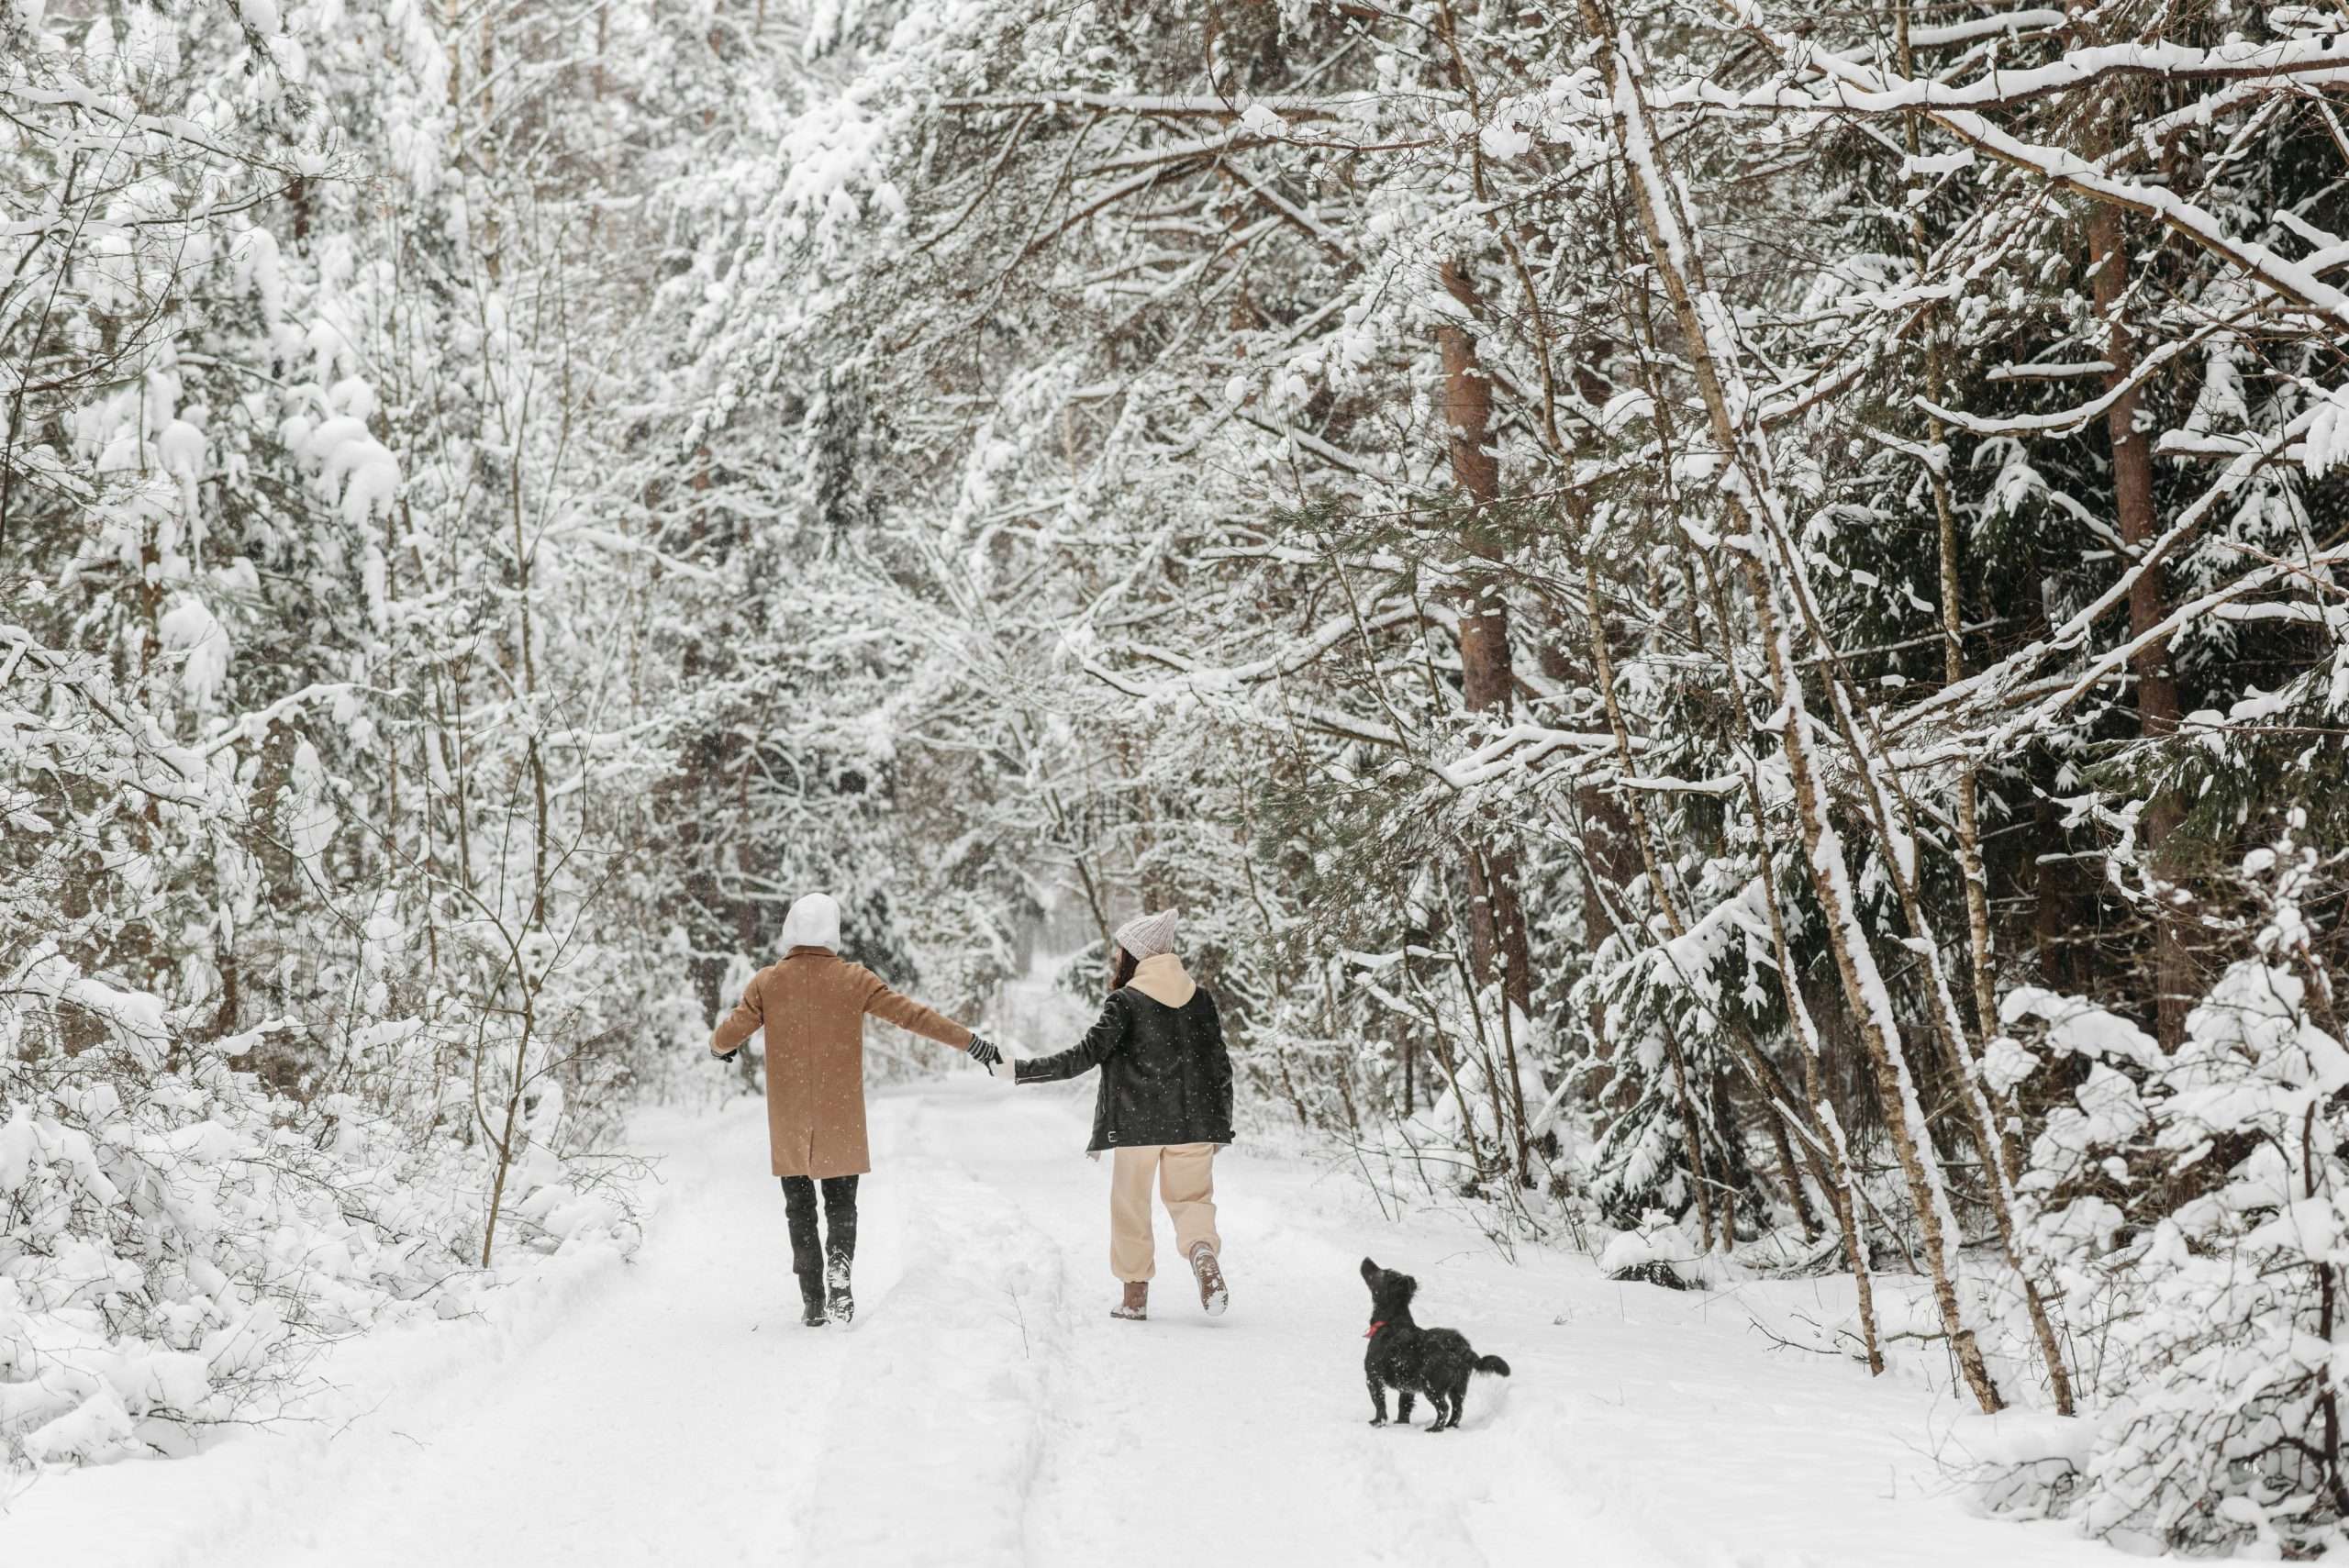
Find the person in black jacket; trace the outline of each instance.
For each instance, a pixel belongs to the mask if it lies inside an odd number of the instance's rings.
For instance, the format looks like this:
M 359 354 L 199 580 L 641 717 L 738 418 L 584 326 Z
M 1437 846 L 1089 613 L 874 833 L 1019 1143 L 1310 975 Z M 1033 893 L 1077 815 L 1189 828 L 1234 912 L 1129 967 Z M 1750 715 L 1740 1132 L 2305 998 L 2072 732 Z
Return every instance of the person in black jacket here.
M 1016 1062 L 1015 1083 L 1056 1082 L 1098 1068 L 1102 1073 L 1088 1152 L 1111 1152 L 1111 1266 L 1124 1291 L 1111 1316 L 1135 1321 L 1146 1318 L 1148 1283 L 1154 1275 L 1154 1241 L 1148 1197 L 1153 1175 L 1175 1229 L 1178 1249 L 1192 1266 L 1204 1311 L 1220 1316 L 1230 1296 L 1220 1265 L 1211 1171 L 1217 1147 L 1232 1141 L 1233 1075 L 1213 996 L 1193 982 L 1174 952 L 1176 916 L 1166 910 L 1130 920 L 1116 932 L 1110 993 L 1097 1019 L 1077 1045 L 1056 1055 Z

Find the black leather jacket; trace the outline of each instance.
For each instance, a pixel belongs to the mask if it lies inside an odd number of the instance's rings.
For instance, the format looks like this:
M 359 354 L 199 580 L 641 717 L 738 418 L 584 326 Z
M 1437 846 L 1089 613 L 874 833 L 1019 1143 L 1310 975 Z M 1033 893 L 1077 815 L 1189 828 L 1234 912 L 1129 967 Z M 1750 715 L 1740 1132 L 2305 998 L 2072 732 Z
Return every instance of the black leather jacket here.
M 1222 1036 L 1218 1010 L 1209 992 L 1198 988 L 1181 1008 L 1170 1007 L 1129 986 L 1109 995 L 1097 1019 L 1077 1045 L 1056 1055 L 1018 1062 L 1015 1081 L 1022 1084 L 1071 1079 L 1099 1066 L 1102 1073 L 1089 1151 L 1126 1146 L 1232 1141 L 1233 1073 Z

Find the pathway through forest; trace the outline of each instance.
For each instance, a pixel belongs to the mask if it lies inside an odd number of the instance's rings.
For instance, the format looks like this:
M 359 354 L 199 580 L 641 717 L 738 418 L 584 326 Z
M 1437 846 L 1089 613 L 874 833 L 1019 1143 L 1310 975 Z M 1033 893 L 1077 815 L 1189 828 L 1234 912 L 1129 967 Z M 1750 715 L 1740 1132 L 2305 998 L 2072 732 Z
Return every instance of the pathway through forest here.
M 1807 1565 L 2089 1562 L 2108 1553 L 2054 1529 L 1970 1517 L 1925 1457 L 1937 1425 L 1917 1384 L 1871 1383 L 1849 1364 L 1772 1349 L 1733 1292 L 1706 1296 L 1605 1282 L 1584 1259 L 1529 1251 L 1512 1267 L 1453 1216 L 1388 1222 L 1354 1174 L 1238 1151 L 1219 1168 L 1232 1311 L 1207 1320 L 1182 1271 L 1163 1273 L 1147 1325 L 1108 1319 L 1104 1170 L 1080 1156 L 1090 1088 L 1001 1090 L 962 1070 L 941 1083 L 874 1094 L 875 1175 L 866 1179 L 860 1320 L 851 1331 L 800 1328 L 759 1106 L 745 1099 L 712 1115 L 658 1114 L 641 1130 L 664 1159 L 662 1196 L 645 1248 L 539 1310 L 536 1331 L 490 1321 L 422 1327 L 355 1343 L 340 1373 L 366 1412 L 330 1429 L 238 1437 L 198 1457 L 50 1477 L 0 1515 L 8 1561 L 172 1564 L 487 1565 L 1034 1563 L 1094 1568 L 1200 1562 Z M 1422 1277 L 1423 1319 L 1460 1327 L 1515 1366 L 1513 1380 L 1478 1379 L 1458 1433 L 1371 1428 L 1359 1368 L 1367 1297 L 1355 1272 L 1364 1251 Z M 415 1346 L 471 1337 L 494 1350 L 425 1368 Z

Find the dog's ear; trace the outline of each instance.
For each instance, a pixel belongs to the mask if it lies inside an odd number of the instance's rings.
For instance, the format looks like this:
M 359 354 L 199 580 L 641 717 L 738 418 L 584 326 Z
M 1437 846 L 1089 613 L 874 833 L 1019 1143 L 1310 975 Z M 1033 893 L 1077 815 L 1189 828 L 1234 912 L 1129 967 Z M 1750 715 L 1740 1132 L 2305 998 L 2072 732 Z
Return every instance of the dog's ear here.
M 1419 1282 L 1412 1276 L 1399 1274 L 1392 1275 L 1393 1284 L 1403 1305 L 1408 1305 L 1415 1296 Z
M 1362 1261 L 1360 1272 L 1365 1281 L 1375 1281 L 1380 1272 L 1379 1268 L 1372 1259 L 1365 1257 Z

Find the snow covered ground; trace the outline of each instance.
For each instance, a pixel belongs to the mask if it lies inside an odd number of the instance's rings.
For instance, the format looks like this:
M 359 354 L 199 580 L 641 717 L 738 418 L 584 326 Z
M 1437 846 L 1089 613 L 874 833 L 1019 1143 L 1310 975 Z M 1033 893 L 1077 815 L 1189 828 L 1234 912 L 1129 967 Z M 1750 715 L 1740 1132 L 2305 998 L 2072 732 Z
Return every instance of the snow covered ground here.
M 330 1364 L 341 1414 L 313 1426 L 233 1437 L 197 1457 L 52 1474 L 13 1498 L 0 1522 L 6 1561 L 140 1565 L 758 1563 L 1192 1564 L 1199 1562 L 1677 1564 L 1756 1568 L 2110 1560 L 2108 1551 L 2061 1530 L 1970 1516 L 1928 1457 L 1948 1419 L 1915 1384 L 1875 1383 L 1841 1362 L 1771 1349 L 1733 1291 L 1703 1296 L 1609 1283 L 1584 1259 L 1528 1251 L 1511 1267 L 1455 1218 L 1386 1222 L 1357 1178 L 1289 1159 L 1233 1152 L 1219 1171 L 1232 1311 L 1207 1320 L 1183 1275 L 1163 1273 L 1147 1325 L 1108 1318 L 1106 1170 L 1081 1158 L 1090 1088 L 1008 1091 L 963 1071 L 941 1083 L 876 1093 L 859 1279 L 863 1315 L 851 1332 L 801 1329 L 758 1106 L 648 1117 L 642 1135 L 665 1160 L 661 1204 L 638 1258 L 572 1262 L 494 1303 L 481 1319 L 393 1330 L 345 1347 Z M 1372 1429 L 1359 1366 L 1368 1299 L 1355 1272 L 1364 1252 L 1421 1277 L 1422 1320 L 1459 1327 L 1515 1366 L 1513 1380 L 1477 1379 L 1463 1429 L 1429 1444 L 1423 1427 Z

